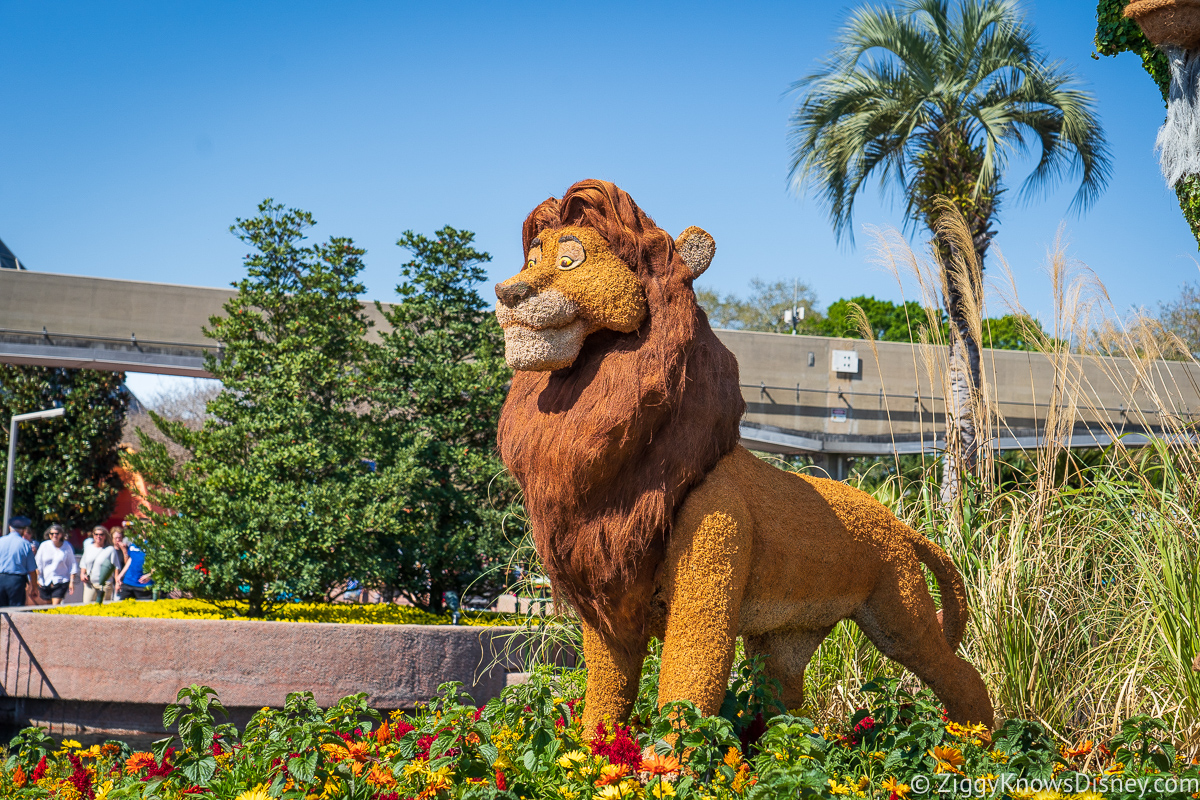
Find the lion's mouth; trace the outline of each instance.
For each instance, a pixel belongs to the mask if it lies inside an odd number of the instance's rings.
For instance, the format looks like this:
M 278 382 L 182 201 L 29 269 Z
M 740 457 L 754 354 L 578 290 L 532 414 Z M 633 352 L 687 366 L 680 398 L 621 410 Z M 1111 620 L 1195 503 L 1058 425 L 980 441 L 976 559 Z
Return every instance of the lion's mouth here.
M 560 292 L 550 290 L 528 298 L 511 309 L 499 302 L 496 308 L 497 318 L 505 333 L 505 360 L 513 370 L 550 371 L 570 366 L 578 355 L 583 341 L 594 327 L 580 316 L 580 309 L 576 304 Z

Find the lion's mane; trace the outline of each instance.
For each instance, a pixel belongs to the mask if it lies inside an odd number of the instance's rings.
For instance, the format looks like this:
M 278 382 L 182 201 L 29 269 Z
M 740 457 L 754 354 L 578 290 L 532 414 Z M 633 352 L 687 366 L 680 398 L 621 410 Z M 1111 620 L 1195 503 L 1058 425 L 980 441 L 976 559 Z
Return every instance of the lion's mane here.
M 691 287 L 691 277 L 670 236 L 636 205 L 627 193 L 606 181 L 588 180 L 573 184 L 560 201 L 550 197 L 531 212 L 523 225 L 523 253 L 541 230 L 572 225 L 589 226 L 603 235 L 613 252 L 637 271 L 650 311 L 638 330 L 627 335 L 605 330 L 589 335 L 572 367 L 552 372 L 517 371 L 500 418 L 498 440 L 501 457 L 521 485 L 535 543 L 558 598 L 565 598 L 587 622 L 604 634 L 625 640 L 621 633 L 645 625 L 646 607 L 675 512 L 689 491 L 739 442 L 738 424 L 744 410 L 735 358 L 713 333 Z

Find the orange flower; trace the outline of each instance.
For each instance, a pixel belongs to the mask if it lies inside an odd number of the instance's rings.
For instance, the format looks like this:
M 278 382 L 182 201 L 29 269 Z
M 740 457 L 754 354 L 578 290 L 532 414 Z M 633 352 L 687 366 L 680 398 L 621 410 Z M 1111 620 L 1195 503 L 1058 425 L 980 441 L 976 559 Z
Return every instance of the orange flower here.
M 1075 758 L 1089 755 L 1093 748 L 1094 744 L 1093 740 L 1086 740 L 1074 747 L 1065 750 L 1063 755 L 1067 758 Z
M 675 756 L 670 754 L 662 755 L 652 751 L 648 753 L 643 753 L 641 770 L 652 775 L 666 775 L 679 772 L 681 768 L 681 764 Z
M 134 774 L 143 769 L 153 766 L 157 763 L 153 754 L 149 752 L 136 752 L 127 759 L 125 765 L 125 770 L 127 774 Z
M 730 747 L 725 755 L 723 760 L 726 765 L 737 770 L 742 761 L 742 756 L 740 751 L 736 748 Z
M 628 774 L 629 768 L 626 764 L 607 764 L 602 767 L 600 776 L 595 782 L 596 787 L 617 784 Z
M 369 749 L 367 744 L 363 742 L 350 742 L 347 746 L 348 755 L 355 760 L 361 762 L 366 760 L 369 756 Z
M 27 782 L 27 775 L 19 764 L 12 776 L 13 783 L 17 788 L 21 788 L 25 786 Z
M 382 746 L 391 742 L 391 727 L 387 722 L 381 724 L 375 735 L 377 743 Z
M 951 773 L 962 774 L 960 769 L 964 762 L 961 751 L 955 748 L 937 746 L 928 752 L 934 757 L 936 764 L 936 773 L 953 772 Z
M 382 787 L 390 787 L 396 784 L 396 780 L 391 771 L 377 764 L 373 764 L 369 773 L 366 779 L 368 783 L 372 783 Z
M 333 763 L 337 763 L 349 757 L 349 753 L 343 745 L 334 743 L 328 743 L 321 746 L 321 748 L 325 753 L 327 758 Z

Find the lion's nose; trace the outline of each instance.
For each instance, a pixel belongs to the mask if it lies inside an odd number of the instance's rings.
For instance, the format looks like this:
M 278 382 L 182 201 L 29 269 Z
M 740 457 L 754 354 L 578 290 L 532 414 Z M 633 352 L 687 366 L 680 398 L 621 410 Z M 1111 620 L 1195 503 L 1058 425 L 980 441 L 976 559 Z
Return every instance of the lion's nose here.
M 533 294 L 534 290 L 532 286 L 524 282 L 517 282 L 510 284 L 499 283 L 495 287 L 495 291 L 498 298 L 506 307 L 513 308 L 518 304 Z

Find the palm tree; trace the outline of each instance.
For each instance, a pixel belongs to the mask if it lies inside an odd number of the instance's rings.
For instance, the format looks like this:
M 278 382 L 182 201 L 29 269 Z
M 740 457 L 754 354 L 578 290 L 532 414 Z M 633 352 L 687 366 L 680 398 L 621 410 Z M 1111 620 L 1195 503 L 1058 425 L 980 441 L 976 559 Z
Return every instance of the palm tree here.
M 789 121 L 792 186 L 817 193 L 827 209 L 837 237 L 852 240 L 853 205 L 865 183 L 875 176 L 883 189 L 899 189 L 904 197 L 906 225 L 924 224 L 933 234 L 934 251 L 942 265 L 946 308 L 952 321 L 948 449 L 943 485 L 945 496 L 956 497 L 960 474 L 974 465 L 976 444 L 972 394 L 980 384 L 979 346 L 968 325 L 968 310 L 981 300 L 979 272 L 995 230 L 1004 173 L 1012 156 L 1041 151 L 1036 165 L 1023 182 L 1019 196 L 1030 200 L 1059 180 L 1081 175 L 1071 210 L 1080 212 L 1097 199 L 1110 176 L 1108 150 L 1090 95 L 1076 87 L 1072 75 L 1040 52 L 1016 5 L 1007 0 L 913 0 L 899 8 L 866 7 L 855 12 L 836 38 L 836 47 L 821 69 L 792 85 L 805 95 Z M 970 238 L 970 247 L 941 218 L 951 208 L 961 214 Z

